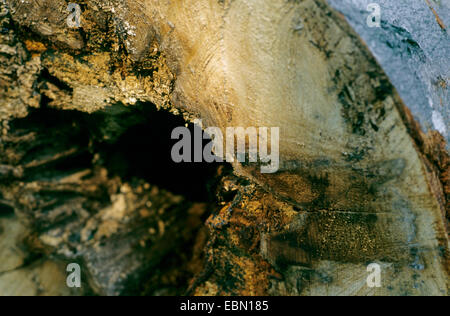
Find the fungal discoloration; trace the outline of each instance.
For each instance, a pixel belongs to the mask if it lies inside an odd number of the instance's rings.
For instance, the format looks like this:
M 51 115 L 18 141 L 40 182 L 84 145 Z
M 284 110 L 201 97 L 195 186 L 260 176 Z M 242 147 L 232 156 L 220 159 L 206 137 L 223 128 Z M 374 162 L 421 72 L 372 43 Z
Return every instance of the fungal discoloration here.
M 24 95 L 8 94 L 6 105 L 0 109 L 4 118 L 26 116 L 30 107 L 38 107 L 43 96 L 52 108 L 93 113 L 115 113 L 118 102 L 136 109 L 143 101 L 184 114 L 187 119 L 202 117 L 205 126 L 280 126 L 280 147 L 281 170 L 274 175 L 263 175 L 251 165 L 234 164 L 236 174 L 250 179 L 239 183 L 239 194 L 223 197 L 225 205 L 208 222 L 213 237 L 207 248 L 207 271 L 193 289 L 198 293 L 231 294 L 265 294 L 273 278 L 280 293 L 281 278 L 300 293 L 322 291 L 322 284 L 335 284 L 337 292 L 352 281 L 351 271 L 358 271 L 370 260 L 386 261 L 386 266 L 395 266 L 392 283 L 422 281 L 420 288 L 422 292 L 438 293 L 447 287 L 446 259 L 440 256 L 448 250 L 448 236 L 442 218 L 445 192 L 448 196 L 448 164 L 442 162 L 442 151 L 426 141 L 390 81 L 362 41 L 345 20 L 322 0 L 288 1 L 166 1 L 92 1 L 84 5 L 83 23 L 86 34 L 80 38 L 80 31 L 70 31 L 68 38 L 60 38 L 63 31 L 59 13 L 48 23 L 40 23 L 39 14 L 45 14 L 48 9 L 38 8 L 29 21 L 16 13 L 37 4 L 29 3 L 11 15 L 19 27 L 30 27 L 41 37 L 39 43 L 23 45 L 21 39 L 1 38 L 8 44 L 6 57 L 2 55 L 7 69 L 23 63 L 21 71 L 28 74 L 20 84 Z M 104 203 L 118 185 L 99 170 L 93 170 L 100 183 L 88 182 L 89 176 L 83 174 L 84 192 L 62 183 L 56 190 L 74 203 L 59 207 L 57 198 L 45 185 L 27 184 L 17 192 L 25 213 L 38 227 L 47 228 L 49 218 L 32 212 L 33 207 L 50 211 L 50 219 L 59 223 L 67 213 L 84 218 L 92 208 L 110 214 Z M 8 166 L 22 162 L 20 146 L 34 140 L 34 134 L 16 135 L 6 130 L 8 145 L 2 158 Z M 109 221 L 96 232 L 66 236 L 65 242 L 75 242 L 80 238 L 97 241 L 117 234 L 117 225 Z M 18 91 L 13 79 L 16 73 L 5 73 L 1 83 Z M 57 158 L 63 160 L 81 152 L 64 146 L 65 150 Z M 158 231 L 168 235 L 169 224 L 157 225 L 151 234 L 155 239 Z M 10 178 L 18 173 L 8 167 L 2 174 Z M 92 200 L 93 206 L 86 210 L 84 199 Z M 34 165 L 29 170 L 54 162 L 43 159 L 43 165 Z M 54 236 L 47 237 L 46 243 L 56 243 Z M 302 27 L 293 26 L 292 22 L 302 20 Z M 342 280 L 335 275 L 340 271 L 347 277 Z M 28 56 L 27 46 L 36 56 Z M 35 195 L 42 195 L 38 204 Z

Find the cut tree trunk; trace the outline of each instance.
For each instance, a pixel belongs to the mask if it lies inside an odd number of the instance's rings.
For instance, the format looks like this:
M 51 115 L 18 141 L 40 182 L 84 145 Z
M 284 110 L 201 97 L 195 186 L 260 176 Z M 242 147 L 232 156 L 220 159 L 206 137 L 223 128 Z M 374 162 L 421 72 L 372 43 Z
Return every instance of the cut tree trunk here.
M 157 282 L 148 274 L 184 245 L 191 242 L 190 263 L 199 261 L 197 248 L 205 248 L 204 267 L 184 268 L 192 278 L 187 293 L 215 295 L 448 295 L 449 253 L 448 223 L 450 184 L 450 161 L 446 146 L 446 129 L 425 131 L 415 120 L 421 110 L 404 103 L 397 90 L 398 78 L 383 60 L 379 62 L 342 14 L 324 0 L 160 1 L 78 1 L 82 10 L 80 28 L 68 28 L 66 0 L 23 1 L 7 0 L 2 17 L 0 85 L 0 117 L 3 121 L 3 134 L 0 146 L 0 204 L 14 209 L 34 237 L 30 247 L 61 258 L 82 260 L 89 271 L 92 291 L 102 294 L 126 294 L 135 283 Z M 104 145 L 113 146 L 130 128 L 141 123 L 142 116 L 153 115 L 148 106 L 183 114 L 186 121 L 201 119 L 204 127 L 218 126 L 225 133 L 226 127 L 280 127 L 280 170 L 273 174 L 262 174 L 258 165 L 233 163 L 234 175 L 221 172 L 217 206 L 189 204 L 165 191 L 152 194 L 152 184 L 131 181 L 113 173 L 106 162 Z M 367 287 L 368 264 L 377 262 L 382 270 L 382 287 Z M 205 244 L 200 222 L 206 209 L 213 213 L 208 219 L 209 241 Z M 448 102 L 448 78 L 438 81 Z M 438 22 L 429 32 L 446 32 Z M 158 294 L 157 290 L 148 285 L 145 293 Z M 383 25 L 384 32 L 396 31 L 395 27 Z M 157 152 L 158 148 L 143 149 Z

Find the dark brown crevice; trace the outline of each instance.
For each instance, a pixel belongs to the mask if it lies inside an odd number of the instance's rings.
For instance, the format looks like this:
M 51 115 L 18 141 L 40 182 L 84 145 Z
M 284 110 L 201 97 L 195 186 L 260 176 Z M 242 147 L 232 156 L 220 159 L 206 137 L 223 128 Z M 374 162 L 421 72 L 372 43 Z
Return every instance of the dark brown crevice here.
M 10 202 L 3 200 L 1 194 L 0 195 L 0 217 L 11 216 L 14 212 L 14 208 L 11 204 Z
M 96 126 L 94 133 L 97 137 L 93 147 L 101 155 L 100 163 L 115 174 L 119 175 L 122 179 L 129 180 L 133 178 L 141 178 L 173 193 L 182 195 L 195 202 L 209 202 L 214 196 L 215 177 L 219 166 L 225 166 L 230 171 L 231 165 L 215 163 L 174 163 L 171 157 L 171 148 L 178 140 L 171 140 L 171 133 L 174 128 L 186 125 L 186 121 L 180 116 L 176 116 L 165 110 L 156 110 L 152 104 L 138 104 L 135 109 L 123 108 L 116 113 L 113 118 L 101 112 L 88 117 L 88 126 Z M 192 136 L 195 130 L 200 128 L 191 124 L 187 124 Z M 116 126 L 119 133 L 109 130 L 104 130 L 111 125 Z M 110 138 L 105 141 L 101 135 L 106 133 Z M 131 127 L 129 122 L 134 123 Z
M 59 260 L 74 260 L 88 267 L 89 283 L 97 294 L 120 295 L 142 294 L 147 295 L 165 295 L 184 294 L 191 279 L 202 270 L 203 252 L 208 236 L 204 223 L 216 206 L 214 192 L 219 180 L 218 169 L 230 171 L 231 167 L 226 164 L 193 163 L 175 164 L 170 157 L 171 148 L 175 141 L 170 138 L 173 128 L 187 124 L 182 118 L 165 111 L 158 111 L 153 104 L 138 104 L 134 107 L 128 107 L 118 104 L 91 115 L 75 111 L 66 111 L 54 109 L 46 106 L 51 100 L 44 98 L 40 108 L 31 110 L 27 118 L 10 121 L 10 130 L 1 147 L 0 151 L 6 151 L 13 157 L 4 159 L 15 167 L 21 167 L 24 171 L 19 180 L 11 180 L 11 185 L 0 190 L 18 190 L 14 201 L 3 201 L 0 195 L 0 212 L 11 213 L 12 205 L 30 227 L 30 252 L 54 256 Z M 96 247 L 92 246 L 100 227 L 104 224 L 99 213 L 114 205 L 114 196 L 121 195 L 124 185 L 130 188 L 132 194 L 137 198 L 127 210 L 127 217 L 118 220 L 118 229 L 109 237 L 102 238 Z M 43 244 L 40 236 L 51 233 L 55 229 L 71 231 L 69 239 L 62 239 L 56 247 Z M 82 233 L 92 219 L 98 223 L 87 241 L 82 239 Z M 125 277 L 108 286 L 110 277 L 118 270 L 123 270 Z M 165 234 L 158 233 L 161 225 L 165 226 Z M 122 253 L 128 251 L 132 254 L 121 259 Z M 180 196 L 182 202 L 176 202 L 175 195 Z M 154 206 L 146 208 L 149 200 Z M 101 171 L 106 169 L 107 179 Z M 189 128 L 193 132 L 194 126 L 190 123 Z M 68 257 L 61 253 L 72 253 Z

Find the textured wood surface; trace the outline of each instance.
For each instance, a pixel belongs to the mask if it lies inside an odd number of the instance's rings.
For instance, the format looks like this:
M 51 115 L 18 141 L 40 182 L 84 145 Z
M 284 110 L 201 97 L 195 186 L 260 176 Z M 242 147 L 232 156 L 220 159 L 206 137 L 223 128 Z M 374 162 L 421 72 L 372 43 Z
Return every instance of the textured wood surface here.
M 192 283 L 191 294 L 236 294 L 337 295 L 341 294 L 448 295 L 448 239 L 446 215 L 448 211 L 448 170 L 450 164 L 444 138 L 434 132 L 425 135 L 398 94 L 391 81 L 362 40 L 343 17 L 322 0 L 286 1 L 279 0 L 243 1 L 83 1 L 82 29 L 67 30 L 63 0 L 46 0 L 41 3 L 10 0 L 9 4 L 14 28 L 1 39 L 9 52 L 2 67 L 5 90 L 0 109 L 2 118 L 23 117 L 44 98 L 52 108 L 104 114 L 112 117 L 117 105 L 133 108 L 145 101 L 183 115 L 188 120 L 202 118 L 205 127 L 280 127 L 280 171 L 274 174 L 260 174 L 258 166 L 234 164 L 236 175 L 250 179 L 251 185 L 236 185 L 237 197 L 222 203 L 231 203 L 222 216 L 228 217 L 225 233 L 214 224 L 215 212 L 208 221 L 212 237 L 206 248 L 207 262 L 205 269 Z M 41 190 L 27 177 L 23 187 L 20 171 L 29 168 L 20 155 L 23 138 L 5 125 L 5 138 L 13 149 L 2 156 L 6 178 L 17 178 L 19 190 Z M 95 211 L 102 212 L 95 183 L 100 180 L 109 192 L 115 180 L 95 176 L 91 192 L 88 185 L 76 194 L 86 195 Z M 377 261 L 383 268 L 383 288 L 369 290 L 365 283 L 367 265 Z M 14 202 L 26 210 L 18 213 L 34 214 L 35 208 L 22 199 Z M 65 148 L 56 155 L 73 155 L 78 149 Z M 4 186 L 10 200 L 18 199 L 10 187 Z M 16 30 L 30 29 L 36 36 L 20 34 Z M 23 81 L 23 85 L 13 81 L 12 69 Z M 83 209 L 75 203 L 70 203 L 75 214 Z M 105 127 L 100 134 L 107 138 L 112 136 Z

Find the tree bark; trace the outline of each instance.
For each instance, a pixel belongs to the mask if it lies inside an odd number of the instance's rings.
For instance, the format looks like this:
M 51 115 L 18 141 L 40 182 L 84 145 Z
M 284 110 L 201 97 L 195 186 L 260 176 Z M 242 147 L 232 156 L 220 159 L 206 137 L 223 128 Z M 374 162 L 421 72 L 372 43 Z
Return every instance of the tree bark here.
M 397 91 L 391 67 L 379 61 L 341 13 L 322 0 L 286 1 L 279 0 L 207 1 L 79 1 L 82 11 L 80 28 L 67 27 L 67 3 L 62 0 L 31 2 L 7 0 L 1 20 L 0 117 L 4 128 L 0 150 L 0 205 L 12 209 L 29 228 L 31 248 L 63 258 L 82 260 L 89 271 L 91 291 L 102 294 L 128 294 L 137 283 L 140 293 L 158 294 L 151 281 L 169 289 L 174 282 L 155 281 L 161 271 L 148 275 L 185 245 L 190 244 L 189 258 L 173 259 L 177 262 L 187 261 L 182 278 L 191 278 L 187 293 L 201 295 L 448 295 L 449 252 L 448 225 L 450 184 L 450 164 L 445 135 L 423 129 L 415 119 L 418 113 L 405 103 Z M 187 122 L 201 118 L 204 128 L 217 126 L 225 133 L 226 127 L 280 127 L 280 170 L 273 174 L 262 174 L 258 165 L 233 163 L 234 175 L 219 171 L 218 201 L 214 205 L 195 204 L 158 189 L 141 179 L 137 183 L 113 173 L 106 162 L 106 144 L 113 146 L 133 126 L 139 124 L 143 114 L 153 116 L 148 106 L 182 115 Z M 366 285 L 368 263 L 378 263 L 382 269 L 382 287 L 371 288 Z M 209 240 L 200 224 L 205 213 L 212 213 L 207 221 Z M 204 265 L 199 265 L 198 249 L 204 249 Z M 443 93 L 449 89 L 444 79 Z

